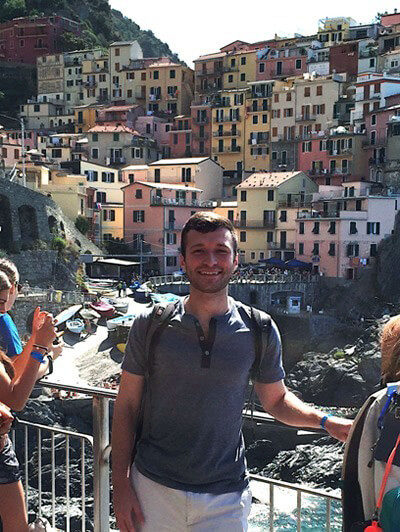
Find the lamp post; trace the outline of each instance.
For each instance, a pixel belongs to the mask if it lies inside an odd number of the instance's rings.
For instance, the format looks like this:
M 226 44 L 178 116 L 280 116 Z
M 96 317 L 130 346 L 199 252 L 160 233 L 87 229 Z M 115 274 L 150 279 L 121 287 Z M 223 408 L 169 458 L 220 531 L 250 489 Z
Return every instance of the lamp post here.
M 22 117 L 18 119 L 14 117 L 6 115 L 7 114 L 0 114 L 0 116 L 6 118 L 10 120 L 14 120 L 20 124 L 21 133 L 21 137 L 22 159 L 22 183 L 25 188 L 26 186 L 26 178 L 25 157 L 25 128 L 24 121 Z

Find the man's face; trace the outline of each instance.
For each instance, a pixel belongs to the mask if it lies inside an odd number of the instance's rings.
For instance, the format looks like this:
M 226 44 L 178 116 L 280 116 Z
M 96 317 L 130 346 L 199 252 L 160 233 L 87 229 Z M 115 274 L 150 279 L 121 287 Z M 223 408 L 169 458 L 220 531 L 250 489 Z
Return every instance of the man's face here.
M 201 292 L 210 293 L 216 293 L 225 289 L 229 282 L 231 276 L 237 266 L 238 260 L 234 253 L 232 236 L 229 230 L 225 228 L 221 228 L 212 232 L 202 233 L 191 229 L 187 234 L 186 243 L 186 257 L 181 256 L 181 267 L 185 270 L 192 287 Z

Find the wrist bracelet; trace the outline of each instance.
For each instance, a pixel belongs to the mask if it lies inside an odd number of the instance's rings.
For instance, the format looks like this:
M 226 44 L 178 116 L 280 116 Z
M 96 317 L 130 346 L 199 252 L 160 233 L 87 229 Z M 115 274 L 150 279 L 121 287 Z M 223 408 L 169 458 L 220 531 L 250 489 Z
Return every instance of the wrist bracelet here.
M 41 349 L 45 351 L 45 355 L 46 354 L 50 351 L 49 350 L 46 346 L 39 345 L 37 344 L 33 344 L 33 347 L 37 349 Z
M 32 358 L 33 358 L 41 363 L 45 363 L 45 355 L 37 351 L 32 351 L 30 354 Z
M 325 428 L 325 424 L 328 419 L 328 418 L 332 416 L 332 414 L 326 414 L 328 415 L 324 415 L 320 422 L 320 426 L 325 430 L 328 430 Z

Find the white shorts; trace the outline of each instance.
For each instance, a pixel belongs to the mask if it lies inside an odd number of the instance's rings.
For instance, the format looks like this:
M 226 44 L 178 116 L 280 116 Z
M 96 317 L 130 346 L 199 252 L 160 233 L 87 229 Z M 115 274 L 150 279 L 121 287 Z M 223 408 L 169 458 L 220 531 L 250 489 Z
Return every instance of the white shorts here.
M 132 481 L 140 503 L 145 520 L 145 523 L 140 532 L 244 532 L 248 531 L 247 522 L 251 507 L 252 496 L 249 486 L 242 492 L 235 492 L 217 495 L 208 493 L 197 493 L 178 490 L 167 487 L 155 482 L 141 474 L 136 468 L 132 465 Z

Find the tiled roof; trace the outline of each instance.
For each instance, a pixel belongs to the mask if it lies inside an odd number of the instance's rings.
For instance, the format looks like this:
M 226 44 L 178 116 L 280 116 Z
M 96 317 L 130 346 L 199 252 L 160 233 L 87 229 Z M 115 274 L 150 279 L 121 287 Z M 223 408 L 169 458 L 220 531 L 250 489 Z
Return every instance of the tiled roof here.
M 214 53 L 200 56 L 196 59 L 193 61 L 200 61 L 216 59 L 225 57 L 228 54 L 225 52 L 216 52 L 218 53 Z
M 304 173 L 300 171 L 294 172 L 257 172 L 251 175 L 244 181 L 237 186 L 237 188 L 274 188 L 278 186 L 299 174 Z
M 198 164 L 210 158 L 208 157 L 191 157 L 191 158 L 169 159 L 162 159 L 158 161 L 156 161 L 150 164 L 150 166 L 158 166 L 175 165 L 186 164 L 184 165 L 193 164 Z
M 128 105 L 124 105 L 105 107 L 104 110 L 105 112 L 112 111 L 125 111 L 139 107 L 139 105 L 135 104 L 132 104 Z
M 187 186 L 183 185 L 175 184 L 148 182 L 139 181 L 135 181 L 136 184 L 147 186 L 151 188 L 159 189 L 180 190 L 184 190 L 194 192 L 192 191 L 202 192 L 202 189 Z

